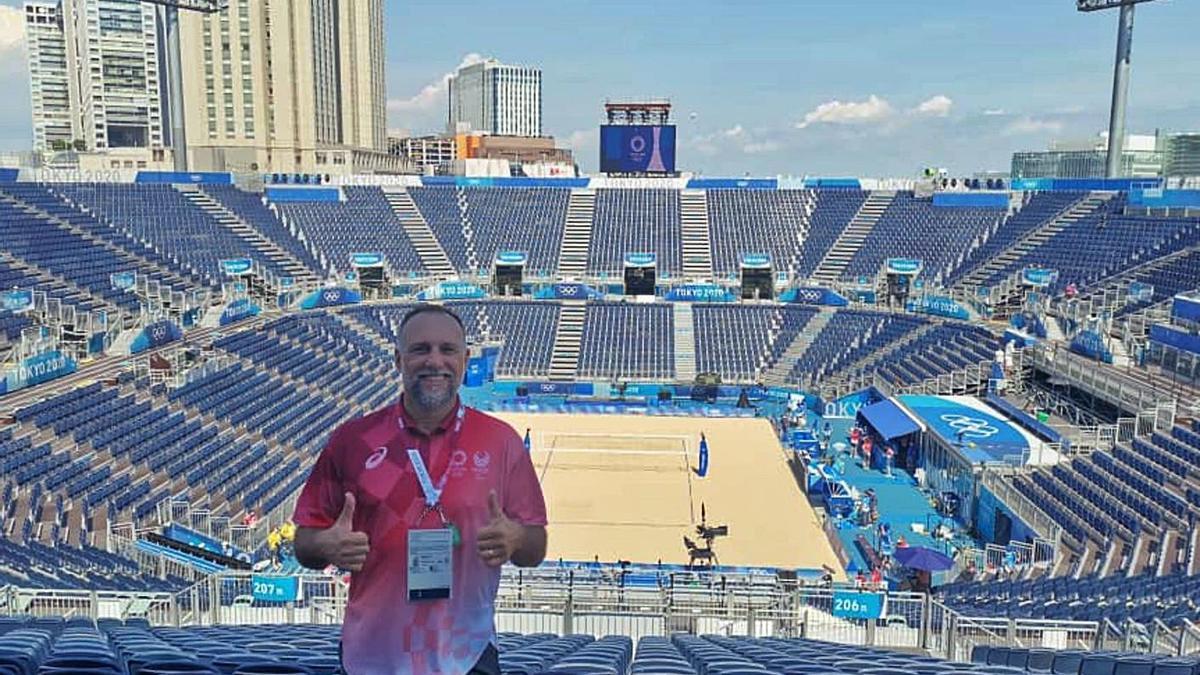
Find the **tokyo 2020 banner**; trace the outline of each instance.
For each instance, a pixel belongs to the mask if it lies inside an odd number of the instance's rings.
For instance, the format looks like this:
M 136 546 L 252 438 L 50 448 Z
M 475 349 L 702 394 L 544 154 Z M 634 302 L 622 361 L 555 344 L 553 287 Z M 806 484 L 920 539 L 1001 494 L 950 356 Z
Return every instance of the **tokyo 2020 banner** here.
M 675 169 L 676 145 L 676 129 L 673 125 L 661 126 L 635 125 L 601 125 L 600 168 L 603 173 L 673 173 Z

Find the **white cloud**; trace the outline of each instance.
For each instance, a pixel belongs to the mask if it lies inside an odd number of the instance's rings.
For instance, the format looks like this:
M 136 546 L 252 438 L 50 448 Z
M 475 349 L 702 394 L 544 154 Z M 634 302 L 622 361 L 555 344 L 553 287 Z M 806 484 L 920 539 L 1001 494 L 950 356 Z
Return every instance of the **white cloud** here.
M 751 142 L 746 144 L 742 147 L 742 151 L 746 154 L 759 154 L 775 152 L 782 148 L 780 143 L 768 140 L 759 142 Z
M 422 88 L 420 92 L 406 99 L 390 99 L 387 105 L 389 112 L 402 113 L 409 113 L 419 111 L 426 111 L 440 105 L 445 105 L 445 97 L 450 77 L 459 69 L 486 60 L 480 54 L 472 52 L 464 56 L 457 67 L 451 71 L 444 74 L 435 81 Z
M 592 129 L 578 130 L 573 132 L 566 138 L 562 140 L 564 145 L 569 148 L 575 153 L 577 158 L 581 151 L 594 151 L 598 149 L 599 145 L 599 130 L 594 128 Z
M 731 138 L 735 138 L 744 135 L 745 131 L 742 125 L 738 124 L 733 127 L 724 131 L 723 133 L 726 137 Z
M 803 129 L 817 123 L 842 124 L 860 124 L 881 121 L 891 116 L 894 112 L 892 106 L 885 100 L 875 95 L 871 95 L 866 101 L 859 102 L 834 100 L 821 104 L 805 115 L 803 120 L 795 124 L 796 129 Z
M 985 109 L 982 114 L 985 116 L 1003 116 L 1007 114 L 1004 109 Z
M 0 61 L 0 70 L 23 70 L 25 66 L 22 54 L 25 41 L 25 25 L 23 12 L 18 8 L 4 5 L 0 5 Z
M 1025 116 L 1015 120 L 1006 126 L 1003 133 L 1006 135 L 1021 135 L 1045 133 L 1057 133 L 1062 131 L 1064 125 L 1061 121 L 1035 119 L 1029 116 Z
M 953 105 L 953 100 L 944 95 L 939 94 L 921 103 L 915 108 L 914 113 L 939 117 L 944 117 L 948 116 Z

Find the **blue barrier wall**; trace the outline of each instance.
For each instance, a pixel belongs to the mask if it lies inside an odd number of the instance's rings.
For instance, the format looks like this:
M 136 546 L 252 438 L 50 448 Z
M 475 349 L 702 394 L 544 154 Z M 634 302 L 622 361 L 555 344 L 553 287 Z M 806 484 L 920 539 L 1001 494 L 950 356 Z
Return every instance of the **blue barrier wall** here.
M 1195 354 L 1200 355 L 1200 335 L 1191 334 L 1180 328 L 1163 325 L 1156 325 L 1151 327 L 1150 336 L 1151 341 Z
M 232 174 L 223 172 L 191 172 L 139 171 L 135 178 L 135 183 L 206 184 L 233 184 Z
M 0 183 L 12 183 L 17 182 L 19 175 L 19 169 L 13 168 L 0 168 Z
M 1007 193 L 993 192 L 960 192 L 956 193 L 938 192 L 933 195 L 932 202 L 935 207 L 960 208 L 986 208 L 1007 209 L 1009 202 L 1009 197 Z
M 1135 188 L 1140 188 L 1161 186 L 1161 179 L 1147 178 L 1033 178 L 1031 179 L 1013 179 L 1010 183 L 1010 188 L 1015 191 L 1026 190 L 1053 191 L 1057 190 L 1066 191 L 1129 191 Z
M 715 178 L 707 179 L 693 178 L 688 181 L 686 189 L 778 189 L 779 183 L 776 178 L 725 179 Z
M 333 187 L 288 187 L 268 186 L 265 190 L 267 200 L 274 202 L 338 202 L 341 198 L 341 192 L 339 188 Z
M 840 188 L 861 189 L 861 182 L 856 178 L 807 178 L 804 182 L 804 187 L 809 189 L 822 188 Z
M 1200 208 L 1200 190 L 1163 190 L 1158 196 L 1147 196 L 1146 191 L 1140 188 L 1136 188 L 1130 191 L 1128 202 L 1132 205 L 1153 208 Z
M 1183 295 L 1177 295 L 1173 300 L 1171 313 L 1174 318 L 1195 322 L 1200 322 L 1200 297 L 1190 297 Z
M 981 538 L 986 542 L 997 544 L 1002 546 L 1007 545 L 1010 541 L 1031 542 L 1037 537 L 1036 531 L 1022 520 L 1003 502 L 998 498 L 986 487 L 980 486 L 980 493 L 976 509 L 976 526 Z M 1012 524 L 1009 538 L 997 537 L 998 533 L 996 527 L 997 513 L 1002 514 L 1010 519 Z
M 421 176 L 421 183 L 425 186 L 485 187 L 533 188 L 537 187 L 556 188 L 586 188 L 590 183 L 590 178 L 539 178 L 517 177 L 472 177 L 450 176 Z

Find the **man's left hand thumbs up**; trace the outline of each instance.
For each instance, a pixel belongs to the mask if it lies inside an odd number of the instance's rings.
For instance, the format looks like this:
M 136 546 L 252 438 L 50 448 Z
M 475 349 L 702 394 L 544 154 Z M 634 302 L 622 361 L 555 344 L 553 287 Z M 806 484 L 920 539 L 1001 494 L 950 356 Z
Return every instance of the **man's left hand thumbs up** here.
M 477 538 L 477 550 L 481 558 L 488 566 L 498 567 L 509 561 L 514 552 L 518 550 L 523 532 L 522 526 L 505 515 L 494 490 L 489 493 L 488 502 L 490 522 L 479 531 Z

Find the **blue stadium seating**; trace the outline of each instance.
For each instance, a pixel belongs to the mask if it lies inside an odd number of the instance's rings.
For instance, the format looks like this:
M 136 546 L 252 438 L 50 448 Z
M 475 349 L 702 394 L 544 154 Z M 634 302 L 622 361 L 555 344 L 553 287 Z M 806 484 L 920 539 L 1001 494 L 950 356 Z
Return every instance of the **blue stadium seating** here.
M 961 277 L 980 265 L 984 264 L 1002 252 L 1015 244 L 1022 238 L 1087 196 L 1087 192 L 1067 191 L 1029 193 L 1020 210 L 1004 220 L 987 238 L 982 244 L 970 251 L 961 265 L 946 278 L 945 285 L 949 286 L 957 282 Z
M 580 377 L 605 379 L 620 378 L 625 380 L 674 378 L 674 359 L 675 354 L 672 309 L 668 304 L 590 303 L 587 308 L 579 360 L 579 373 Z
M 603 273 L 618 277 L 623 273 L 624 255 L 628 253 L 656 253 L 658 275 L 676 278 L 682 275 L 682 254 L 679 194 L 678 190 L 650 189 L 601 189 L 596 191 L 596 203 L 587 270 L 595 275 Z
M 668 637 L 646 636 L 634 643 L 626 636 L 610 636 L 500 633 L 497 638 L 501 670 L 505 675 L 843 675 L 902 675 L 1055 673 L 1061 675 L 1196 675 L 1197 660 L 1123 653 L 975 646 L 969 663 L 956 663 L 918 654 L 789 638 L 757 638 L 678 634 Z M 0 620 L 0 670 L 22 674 L 39 672 L 180 674 L 207 673 L 214 675 L 332 675 L 339 672 L 338 625 L 238 625 L 179 628 L 151 627 L 143 620 L 42 617 L 14 617 Z
M 778 362 L 787 348 L 815 314 L 815 308 L 795 306 L 740 306 L 696 304 L 693 309 L 696 343 L 696 371 L 717 373 L 726 381 L 757 382 L 762 371 Z
M 533 276 L 551 275 L 557 270 L 559 250 L 571 191 L 564 189 L 534 188 L 502 188 L 494 189 L 435 187 L 410 188 L 409 193 L 456 269 L 465 274 L 489 273 L 497 254 L 503 251 L 519 251 L 527 254 L 526 274 Z
M 312 243 L 324 256 L 324 263 L 342 271 L 349 270 L 351 253 L 382 253 L 385 257 L 387 268 L 398 275 L 425 274 L 425 269 L 398 217 L 394 213 L 380 188 L 368 186 L 348 186 L 343 188 L 345 202 L 280 202 L 275 205 L 285 222 L 296 229 L 304 239 Z
M 811 224 L 802 246 L 800 257 L 796 264 L 795 274 L 801 278 L 809 278 L 817 269 L 821 262 L 866 200 L 868 192 L 854 189 L 830 189 L 817 191 L 815 209 L 811 217 Z M 903 252 L 894 252 L 892 256 L 903 256 Z
M 520 376 L 538 378 L 548 376 L 560 306 L 552 302 L 504 301 L 500 302 L 462 302 L 450 303 L 463 320 L 469 337 L 474 340 L 483 339 L 486 326 L 488 338 L 503 342 L 495 373 L 501 377 L 516 377 Z
M 940 596 L 947 605 L 968 615 L 1018 618 L 1093 621 L 1107 619 L 1118 626 L 1129 620 L 1145 624 L 1157 618 L 1168 625 L 1179 625 L 1183 620 L 1194 621 L 1200 619 L 1200 608 L 1195 601 L 1200 595 L 1200 577 L 1176 574 L 1162 577 L 1151 576 L 1072 579 L 1068 577 L 1020 581 L 997 580 L 951 584 L 940 589 Z
M 1006 213 L 1004 211 L 991 208 L 949 208 L 935 207 L 929 199 L 916 199 L 911 191 L 902 191 L 897 193 L 848 265 L 844 277 L 855 278 L 863 274 L 873 279 L 883 268 L 888 257 L 920 258 L 923 262 L 922 277 L 936 283 L 960 264 L 970 246 L 997 228 Z
M 252 248 L 250 244 L 228 229 L 170 185 L 146 184 L 124 185 L 95 184 L 91 185 L 64 185 L 57 188 L 59 194 L 90 213 L 137 238 L 173 260 L 176 265 L 205 280 L 211 285 L 219 285 L 224 276 L 218 264 L 221 259 L 251 258 L 277 276 L 286 276 L 286 271 L 269 258 Z
M 324 271 L 321 265 L 313 255 L 312 250 L 281 222 L 274 212 L 266 205 L 261 194 L 248 192 L 233 186 L 216 184 L 203 187 L 206 193 L 261 234 L 291 254 L 307 268 L 320 278 Z
M 818 199 L 815 192 L 808 190 L 768 190 L 708 190 L 707 200 L 714 273 L 719 277 L 737 277 L 743 256 L 750 254 L 765 254 L 770 255 L 776 271 L 792 271 L 810 231 L 811 213 Z

